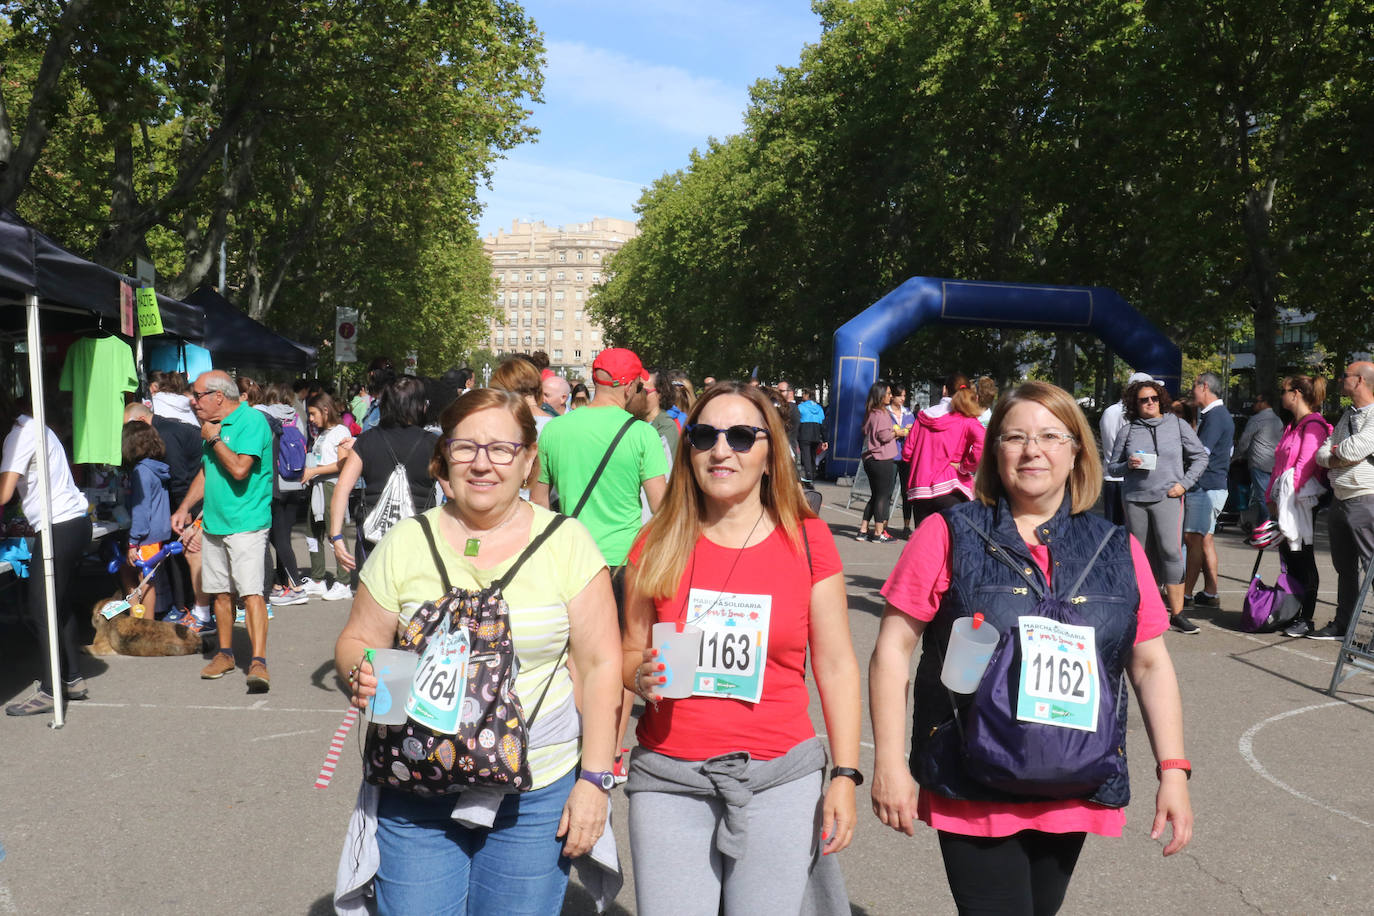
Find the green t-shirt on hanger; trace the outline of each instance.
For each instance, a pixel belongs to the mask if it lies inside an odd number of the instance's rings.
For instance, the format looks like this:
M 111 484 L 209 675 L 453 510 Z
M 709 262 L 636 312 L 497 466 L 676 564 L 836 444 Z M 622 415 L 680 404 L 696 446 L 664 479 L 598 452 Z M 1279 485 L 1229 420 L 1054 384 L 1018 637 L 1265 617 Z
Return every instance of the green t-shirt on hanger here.
M 123 393 L 137 390 L 138 383 L 131 347 L 118 337 L 111 336 L 100 338 L 83 338 L 76 341 L 68 351 L 59 380 L 59 390 L 73 392 L 73 464 L 122 464 L 122 432 L 125 402 Z

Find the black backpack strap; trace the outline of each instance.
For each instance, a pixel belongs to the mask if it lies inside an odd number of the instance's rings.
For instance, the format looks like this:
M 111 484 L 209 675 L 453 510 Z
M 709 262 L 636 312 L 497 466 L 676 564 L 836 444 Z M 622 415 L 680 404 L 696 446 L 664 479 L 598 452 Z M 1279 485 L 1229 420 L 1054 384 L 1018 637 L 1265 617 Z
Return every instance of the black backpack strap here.
M 570 639 L 565 644 L 549 676 L 532 712 L 527 717 L 526 724 L 528 729 L 532 729 L 536 718 L 551 687 L 552 682 L 561 666 L 570 646 Z
M 554 532 L 567 517 L 560 514 L 555 516 L 552 520 L 539 535 L 534 538 L 521 553 L 507 572 L 492 584 L 492 588 L 499 590 L 504 589 L 514 577 L 528 557 L 532 555 Z
M 1043 597 L 1044 589 L 1025 569 L 1021 564 L 1013 560 L 1000 545 L 996 544 L 987 533 L 983 531 L 966 518 L 960 518 L 967 526 L 987 544 L 991 552 L 1002 562 L 1023 578 L 1037 597 Z
M 1076 594 L 1091 570 L 1096 560 L 1117 530 L 1117 526 L 1111 526 L 1109 528 L 1071 589 L 1065 594 L 1070 595 Z
M 637 420 L 632 415 L 624 424 L 615 435 L 601 461 L 591 477 L 576 506 L 569 515 L 576 517 L 580 514 L 620 441 Z
M 444 589 L 446 595 L 452 588 L 444 563 L 439 553 L 431 526 L 426 515 L 420 514 L 417 518 L 425 537 L 435 565 L 438 570 Z
M 808 571 L 814 573 L 811 548 L 806 530 L 805 521 L 803 518 L 801 528 L 802 537 L 807 557 Z

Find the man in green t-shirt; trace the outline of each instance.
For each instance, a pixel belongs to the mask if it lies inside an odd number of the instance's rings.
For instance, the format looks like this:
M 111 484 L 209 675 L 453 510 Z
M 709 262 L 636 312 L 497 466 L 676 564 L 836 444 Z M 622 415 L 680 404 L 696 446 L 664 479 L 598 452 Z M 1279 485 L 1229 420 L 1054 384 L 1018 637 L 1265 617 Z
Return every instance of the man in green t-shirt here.
M 224 372 L 213 371 L 201 374 L 193 384 L 190 396 L 194 411 L 201 421 L 202 467 L 172 519 L 173 530 L 179 533 L 192 523 L 189 508 L 203 497 L 201 550 L 203 591 L 213 597 L 220 649 L 200 673 L 203 679 L 219 679 L 237 667 L 231 641 L 235 614 L 231 593 L 236 593 L 245 605 L 245 622 L 253 651 L 246 678 L 249 693 L 266 693 L 271 686 L 265 656 L 268 621 L 264 593 L 267 540 L 271 522 L 271 504 L 273 480 L 272 431 L 263 414 L 241 400 L 236 383 Z
M 586 494 L 585 505 L 575 516 L 589 529 L 611 571 L 613 589 L 623 627 L 624 563 L 642 523 L 640 491 L 644 491 L 650 511 L 657 511 L 666 490 L 667 460 L 659 433 L 645 421 L 633 419 L 645 409 L 645 383 L 649 377 L 636 354 L 624 348 L 603 349 L 593 363 L 594 397 L 590 404 L 548 421 L 539 436 L 540 478 L 531 490 L 531 500 L 548 508 L 551 486 L 558 491 L 562 510 L 571 514 Z M 626 691 L 616 738 L 623 736 L 636 696 Z M 589 494 L 588 485 L 619 432 L 632 419 Z M 617 755 L 614 768 L 617 781 L 624 781 L 623 748 Z

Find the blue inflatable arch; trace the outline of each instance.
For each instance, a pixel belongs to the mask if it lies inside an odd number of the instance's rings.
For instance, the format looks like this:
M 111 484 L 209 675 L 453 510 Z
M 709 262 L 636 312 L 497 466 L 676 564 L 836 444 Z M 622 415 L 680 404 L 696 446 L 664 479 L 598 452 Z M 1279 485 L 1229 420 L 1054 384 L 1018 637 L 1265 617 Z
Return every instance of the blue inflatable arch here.
M 860 459 L 863 413 L 868 390 L 880 376 L 879 355 L 928 324 L 1094 332 L 1114 352 L 1137 370 L 1149 373 L 1176 392 L 1181 372 L 1181 352 L 1165 335 L 1110 288 L 979 282 L 914 276 L 835 331 L 828 431 L 830 444 L 829 473 L 833 476 L 855 475 Z

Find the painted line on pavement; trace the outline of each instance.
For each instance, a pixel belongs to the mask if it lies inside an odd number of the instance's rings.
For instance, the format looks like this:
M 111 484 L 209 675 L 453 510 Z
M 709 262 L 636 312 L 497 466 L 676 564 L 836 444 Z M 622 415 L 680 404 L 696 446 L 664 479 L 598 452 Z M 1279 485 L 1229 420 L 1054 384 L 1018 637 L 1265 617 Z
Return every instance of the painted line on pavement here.
M 142 708 L 155 709 L 254 712 L 322 713 L 334 715 L 338 713 L 338 707 L 320 708 L 280 707 L 269 708 L 263 705 L 267 701 L 263 700 L 248 706 L 211 705 L 201 704 L 158 704 L 136 703 L 117 703 L 82 701 L 79 707 L 86 708 Z
M 319 729 L 306 729 L 290 732 L 256 737 L 250 740 L 255 742 L 316 733 Z
M 1368 828 L 1374 828 L 1374 823 L 1343 810 L 1327 804 L 1287 784 L 1270 773 L 1258 759 L 1253 750 L 1253 739 L 1256 734 L 1270 724 L 1310 712 L 1351 703 L 1367 703 L 1374 702 L 1374 697 L 1349 701 L 1337 700 L 1302 707 L 1272 716 L 1253 725 L 1242 735 L 1238 743 L 1239 750 L 1243 758 L 1256 773 L 1276 786 L 1295 797 L 1328 812 L 1348 819 Z
M 2 881 L 0 881 L 0 914 L 17 914 L 18 912 L 11 893 L 7 885 Z

